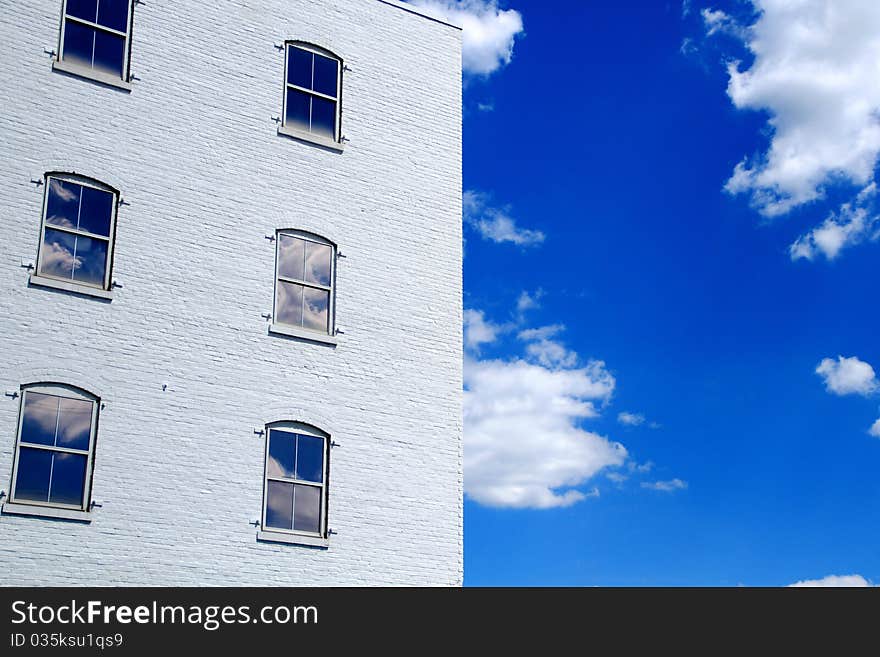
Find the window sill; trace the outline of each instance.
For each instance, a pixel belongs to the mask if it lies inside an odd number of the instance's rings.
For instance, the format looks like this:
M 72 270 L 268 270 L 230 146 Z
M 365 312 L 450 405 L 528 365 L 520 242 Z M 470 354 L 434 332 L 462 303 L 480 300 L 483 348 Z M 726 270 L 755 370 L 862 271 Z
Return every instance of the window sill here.
M 302 535 L 268 531 L 261 531 L 257 533 L 257 540 L 261 542 L 280 543 L 321 548 L 325 549 L 329 548 L 329 539 L 314 536 Z
M 282 125 L 278 127 L 278 134 L 292 138 L 301 141 L 317 145 L 335 152 L 340 153 L 344 152 L 344 144 L 333 140 L 317 136 L 307 132 L 298 130 Z
M 132 91 L 132 84 L 114 76 L 99 72 L 87 67 L 69 63 L 64 61 L 54 60 L 52 66 L 53 70 L 79 77 L 85 78 L 102 84 L 120 89 L 128 92 Z
M 270 334 L 280 335 L 319 343 L 334 346 L 338 345 L 338 339 L 334 336 L 285 325 L 277 324 L 271 324 L 268 330 Z
M 31 516 L 74 521 L 85 523 L 91 523 L 93 518 L 92 514 L 88 512 L 71 509 L 66 509 L 36 505 L 8 502 L 2 505 L 0 511 L 4 515 L 12 515 Z
M 113 299 L 113 292 L 106 290 L 65 281 L 58 280 L 33 274 L 29 278 L 29 283 L 34 286 L 50 288 L 93 297 L 109 301 Z

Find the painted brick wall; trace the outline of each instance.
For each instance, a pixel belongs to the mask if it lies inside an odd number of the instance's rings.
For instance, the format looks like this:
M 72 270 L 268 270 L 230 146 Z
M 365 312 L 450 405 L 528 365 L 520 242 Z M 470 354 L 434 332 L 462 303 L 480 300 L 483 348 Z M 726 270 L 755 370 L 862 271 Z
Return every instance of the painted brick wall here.
M 0 1 L 0 132 L 0 384 L 5 392 L 34 381 L 61 381 L 91 390 L 102 399 L 92 498 L 103 503 L 91 525 L 0 515 L 0 585 L 285 585 L 460 584 L 462 579 L 461 93 L 460 30 L 379 0 L 216 0 L 200 3 L 153 0 L 135 9 L 131 73 L 139 78 L 130 94 L 52 71 L 48 50 L 56 49 L 62 0 Z M 51 170 L 74 171 L 114 185 L 126 200 L 118 216 L 114 279 L 123 285 L 111 303 L 29 286 L 23 263 L 36 258 L 43 191 L 30 182 Z M 302 420 L 326 430 L 340 446 L 332 450 L 329 526 L 335 531 L 327 551 L 260 542 L 250 523 L 261 516 L 264 443 L 253 429 L 275 420 Z M 269 335 L 263 313 L 272 313 L 274 246 L 265 237 L 279 228 L 304 228 L 338 243 L 337 324 L 344 332 L 336 349 Z M 273 118 L 281 115 L 284 55 L 273 46 L 295 38 L 322 45 L 344 58 L 344 153 L 336 154 L 277 135 Z M 0 398 L 0 488 L 9 489 L 19 401 Z

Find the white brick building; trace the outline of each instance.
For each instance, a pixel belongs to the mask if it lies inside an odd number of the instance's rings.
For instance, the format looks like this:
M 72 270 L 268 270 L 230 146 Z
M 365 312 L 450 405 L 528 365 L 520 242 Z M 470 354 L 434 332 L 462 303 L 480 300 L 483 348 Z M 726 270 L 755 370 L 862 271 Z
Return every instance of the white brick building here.
M 0 585 L 459 585 L 462 579 L 461 126 L 460 29 L 394 0 L 220 0 L 211 4 L 154 0 L 129 8 L 129 0 L 0 0 L 0 80 L 6 98 L 0 107 L 0 387 L 0 487 L 4 492 L 0 529 Z

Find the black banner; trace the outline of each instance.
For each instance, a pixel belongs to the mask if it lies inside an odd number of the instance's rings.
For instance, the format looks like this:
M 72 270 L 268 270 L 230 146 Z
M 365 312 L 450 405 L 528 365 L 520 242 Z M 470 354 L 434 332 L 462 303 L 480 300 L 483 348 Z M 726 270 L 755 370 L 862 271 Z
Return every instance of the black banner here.
M 352 645 L 374 649 L 406 649 L 414 654 L 439 648 L 467 651 L 478 646 L 492 650 L 570 648 L 589 653 L 605 645 L 625 654 L 639 647 L 652 650 L 663 648 L 738 646 L 763 655 L 771 643 L 788 650 L 804 643 L 814 649 L 825 643 L 836 654 L 874 641 L 874 622 L 880 596 L 875 590 L 787 589 L 261 589 L 131 588 L 0 588 L 2 627 L 0 655 L 73 651 L 89 654 L 138 654 L 159 649 L 229 650 L 320 650 L 334 653 Z

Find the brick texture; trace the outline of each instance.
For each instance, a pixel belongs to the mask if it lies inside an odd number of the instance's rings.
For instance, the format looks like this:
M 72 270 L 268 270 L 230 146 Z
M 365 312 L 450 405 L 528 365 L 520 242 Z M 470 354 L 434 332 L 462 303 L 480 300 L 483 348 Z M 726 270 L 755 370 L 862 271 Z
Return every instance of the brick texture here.
M 0 384 L 5 392 L 36 381 L 59 381 L 84 388 L 102 397 L 92 499 L 103 503 L 91 525 L 0 515 L 0 585 L 460 585 L 462 580 L 461 125 L 460 30 L 379 0 L 216 0 L 206 3 L 153 0 L 135 9 L 131 72 L 137 77 L 131 94 L 52 71 L 49 51 L 57 48 L 62 0 L 1 1 L 0 6 L 0 78 L 6 97 L 0 108 Z M 30 286 L 22 264 L 36 259 L 44 188 L 30 183 L 52 169 L 89 175 L 121 190 L 113 278 L 123 285 L 111 303 Z M 264 442 L 253 430 L 275 420 L 305 421 L 328 431 L 339 445 L 331 451 L 330 548 L 325 550 L 258 542 L 252 524 L 261 514 Z M 281 228 L 302 228 L 338 243 L 337 324 L 344 332 L 336 349 L 269 335 L 263 313 L 272 313 L 274 245 L 264 237 Z M 281 115 L 284 55 L 273 46 L 288 39 L 312 41 L 344 59 L 342 132 L 349 141 L 341 155 L 277 135 L 273 118 Z M 9 491 L 19 401 L 0 398 L 0 486 Z

